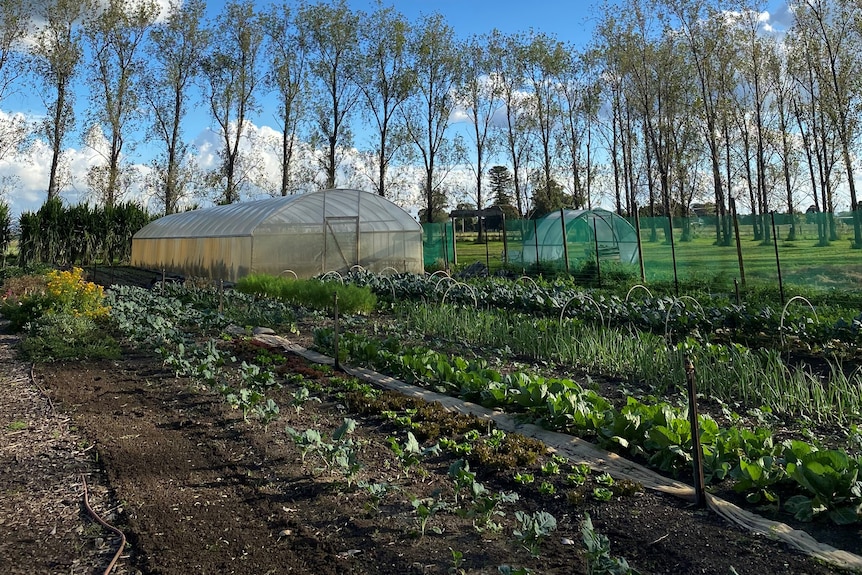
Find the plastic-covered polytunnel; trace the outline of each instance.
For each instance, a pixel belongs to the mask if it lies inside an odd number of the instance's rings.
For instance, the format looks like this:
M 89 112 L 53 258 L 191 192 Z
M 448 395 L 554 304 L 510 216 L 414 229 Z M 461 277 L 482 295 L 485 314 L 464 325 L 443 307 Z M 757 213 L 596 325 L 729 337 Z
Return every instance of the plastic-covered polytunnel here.
M 423 273 L 422 228 L 409 214 L 390 201 L 374 193 L 348 189 L 332 189 L 311 193 L 237 203 L 164 216 L 148 225 L 133 236 L 131 265 L 183 275 L 233 281 L 252 273 L 309 277 L 331 271 L 345 272 L 357 265 L 369 270 L 381 272 L 388 268 L 401 272 Z
M 635 229 L 627 220 L 612 212 L 601 209 L 590 210 L 563 210 L 549 213 L 524 230 L 521 256 L 524 263 L 557 263 L 565 266 L 565 256 L 568 255 L 569 265 L 589 260 L 611 260 L 634 265 L 639 262 L 637 233 Z

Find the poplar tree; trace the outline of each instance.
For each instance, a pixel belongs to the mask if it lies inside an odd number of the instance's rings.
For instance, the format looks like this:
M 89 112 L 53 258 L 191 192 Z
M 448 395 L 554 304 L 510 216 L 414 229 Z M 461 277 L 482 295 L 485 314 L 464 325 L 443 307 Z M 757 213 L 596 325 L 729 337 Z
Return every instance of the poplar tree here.
M 359 88 L 355 81 L 359 61 L 358 39 L 359 19 L 357 14 L 351 11 L 344 0 L 338 0 L 331 3 L 304 4 L 300 7 L 296 24 L 306 36 L 309 60 L 309 71 L 313 81 L 313 100 L 311 106 L 314 128 L 312 140 L 322 142 L 325 149 L 319 160 L 325 177 L 324 188 L 336 187 L 337 173 L 347 148 L 352 144 L 352 134 L 350 128 L 350 119 L 360 95 Z
M 209 32 L 203 25 L 203 17 L 206 5 L 203 0 L 170 0 L 167 18 L 152 29 L 147 50 L 150 61 L 148 71 L 145 96 L 150 107 L 152 122 L 152 134 L 161 149 L 160 155 L 154 162 L 157 185 L 157 200 L 163 205 L 165 215 L 177 212 L 179 201 L 187 196 L 189 146 L 183 138 L 182 124 L 190 109 L 191 90 L 200 71 L 200 66 L 209 41 Z
M 91 52 L 90 77 L 93 106 L 90 111 L 89 145 L 104 155 L 105 164 L 92 167 L 87 177 L 91 190 L 106 208 L 112 207 L 128 189 L 130 175 L 124 161 L 128 151 L 126 144 L 129 134 L 141 117 L 140 99 L 145 62 L 142 57 L 142 47 L 150 27 L 158 15 L 158 5 L 152 0 L 108 0 L 107 5 L 98 9 L 84 21 L 84 36 Z M 107 150 L 100 150 L 102 136 L 107 140 Z
M 251 0 L 236 0 L 228 3 L 213 23 L 210 49 L 203 59 L 201 66 L 206 85 L 206 96 L 212 116 L 219 128 L 222 140 L 221 165 L 215 174 L 221 191 L 220 203 L 227 204 L 239 201 L 241 185 L 247 176 L 241 169 L 241 146 L 249 117 L 258 107 L 257 98 L 260 83 L 262 79 L 260 58 L 263 41 L 263 26 Z
M 75 124 L 74 104 L 76 99 L 72 84 L 79 71 L 83 53 L 83 42 L 80 29 L 77 24 L 78 19 L 93 7 L 91 3 L 78 0 L 58 0 L 45 6 L 44 22 L 35 32 L 30 52 L 32 70 L 42 87 L 41 96 L 47 111 L 45 118 L 40 124 L 39 130 L 46 138 L 51 150 L 51 158 L 47 196 L 49 200 L 57 197 L 68 179 L 62 162 L 65 140 Z

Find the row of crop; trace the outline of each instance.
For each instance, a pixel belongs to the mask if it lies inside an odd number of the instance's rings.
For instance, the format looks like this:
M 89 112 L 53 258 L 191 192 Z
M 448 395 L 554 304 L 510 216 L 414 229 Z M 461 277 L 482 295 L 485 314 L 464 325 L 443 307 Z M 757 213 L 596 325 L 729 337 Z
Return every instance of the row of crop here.
M 785 308 L 778 309 L 766 304 L 759 305 L 737 304 L 724 301 L 702 303 L 691 297 L 653 297 L 647 289 L 632 291 L 625 298 L 607 294 L 590 294 L 566 282 L 538 283 L 526 277 L 516 281 L 499 278 L 491 278 L 461 282 L 446 276 L 427 276 L 404 274 L 396 276 L 388 276 L 353 270 L 344 280 L 369 287 L 380 297 L 394 301 L 424 301 L 458 303 L 486 309 L 499 309 L 552 317 L 565 316 L 610 326 L 632 326 L 640 330 L 678 337 L 694 336 L 703 339 L 717 338 L 744 343 L 768 343 L 772 345 L 789 339 L 809 349 L 819 350 L 838 343 L 849 349 L 862 343 L 862 314 L 859 309 L 819 305 L 816 313 L 800 299 Z
M 469 315 L 459 306 L 448 305 L 407 304 L 396 308 L 399 321 L 394 330 L 404 333 L 414 332 L 424 337 L 495 350 L 494 355 L 508 355 L 561 364 L 593 375 L 620 379 L 659 394 L 674 393 L 684 378 L 680 358 L 683 353 L 691 358 L 699 373 L 699 390 L 709 396 L 727 402 L 738 403 L 752 408 L 766 406 L 775 413 L 791 417 L 806 417 L 812 420 L 846 422 L 851 416 L 862 412 L 862 372 L 848 374 L 836 364 L 826 372 L 817 374 L 805 369 L 791 368 L 776 350 L 748 348 L 735 343 L 727 344 L 704 343 L 691 338 L 670 345 L 660 336 L 631 328 L 609 327 L 605 328 L 578 320 L 556 320 L 498 310 L 470 310 Z
M 114 287 L 109 293 L 107 300 L 111 307 L 111 315 L 119 330 L 131 341 L 140 346 L 152 348 L 163 358 L 164 364 L 173 370 L 176 376 L 192 378 L 221 394 L 230 407 L 241 410 L 244 419 L 254 416 L 266 425 L 278 416 L 280 409 L 274 400 L 266 397 L 266 393 L 280 385 L 271 371 L 258 365 L 244 361 L 238 363 L 235 357 L 219 348 L 215 340 L 205 335 L 220 333 L 228 324 L 227 316 L 210 306 L 210 298 L 195 290 L 173 287 L 164 295 L 133 287 Z M 231 293 L 228 307 L 254 305 L 251 297 L 238 293 Z
M 244 361 L 239 365 L 234 357 L 221 350 L 212 336 L 223 331 L 227 321 L 222 313 L 214 313 L 215 295 L 212 291 L 183 286 L 166 286 L 164 294 L 130 287 L 114 287 L 107 298 L 116 325 L 130 340 L 139 345 L 154 348 L 177 377 L 189 377 L 203 383 L 223 396 L 229 405 L 267 425 L 279 415 L 279 407 L 264 394 L 279 385 L 269 370 Z M 454 513 L 470 519 L 478 532 L 502 529 L 495 519 L 503 515 L 502 505 L 518 501 L 515 493 L 489 491 L 478 481 L 465 460 L 461 459 L 451 465 L 448 475 L 453 485 L 454 500 L 450 501 L 438 493 L 426 498 L 411 497 L 410 501 L 421 536 L 428 529 L 435 529 L 433 518 L 440 512 Z M 349 488 L 362 466 L 356 446 L 350 437 L 354 421 L 346 418 L 343 425 L 329 435 L 312 428 L 299 431 L 287 427 L 287 434 L 301 450 L 303 463 L 309 454 L 314 454 L 330 472 L 343 474 Z M 536 558 L 539 554 L 539 547 L 555 528 L 555 519 L 549 513 L 516 511 L 512 536 Z M 633 572 L 624 560 L 610 556 L 607 538 L 596 533 L 588 519 L 581 524 L 581 533 L 586 548 L 588 564 L 612 566 L 620 573 Z M 426 453 L 438 453 L 445 440 L 461 450 L 469 442 L 474 446 L 469 433 L 462 444 L 442 437 L 438 445 L 423 449 L 409 431 L 405 443 L 389 437 L 390 447 L 406 474 Z M 378 505 L 391 485 L 359 481 L 356 486 L 366 491 L 373 505 Z M 273 304 L 234 292 L 225 307 L 232 308 L 239 302 L 252 300 L 265 306 Z M 294 395 L 294 406 L 298 411 L 309 398 L 308 388 L 300 388 Z M 487 443 L 506 444 L 506 434 L 495 429 Z M 594 498 L 609 497 L 617 492 L 605 487 L 595 487 Z M 573 468 L 568 477 L 584 482 L 589 471 Z M 501 572 L 527 573 L 530 569 L 501 568 Z M 552 483 L 544 482 L 543 488 L 553 489 Z M 556 463 L 558 474 L 564 470 Z M 457 551 L 452 554 L 457 565 Z
M 502 373 L 489 367 L 484 360 L 467 360 L 420 348 L 401 348 L 395 339 L 380 340 L 347 334 L 339 341 L 339 350 L 346 351 L 346 361 L 369 365 L 382 372 L 492 407 L 500 407 L 528 414 L 530 418 L 548 427 L 594 438 L 601 444 L 642 458 L 652 465 L 666 472 L 680 473 L 691 462 L 692 434 L 686 410 L 664 403 L 649 405 L 632 398 L 619 410 L 593 390 L 585 389 L 572 380 L 542 377 L 521 372 Z M 806 521 L 823 512 L 840 525 L 859 520 L 859 507 L 862 502 L 862 482 L 858 481 L 859 460 L 840 450 L 822 449 L 798 440 L 776 442 L 768 429 L 721 429 L 713 419 L 704 415 L 699 421 L 705 473 L 709 480 L 733 479 L 735 490 L 744 492 L 751 502 L 765 500 L 778 505 L 780 491 L 796 489 L 797 493 L 781 503 L 785 510 Z M 323 349 L 332 349 L 331 332 L 319 329 L 316 340 Z

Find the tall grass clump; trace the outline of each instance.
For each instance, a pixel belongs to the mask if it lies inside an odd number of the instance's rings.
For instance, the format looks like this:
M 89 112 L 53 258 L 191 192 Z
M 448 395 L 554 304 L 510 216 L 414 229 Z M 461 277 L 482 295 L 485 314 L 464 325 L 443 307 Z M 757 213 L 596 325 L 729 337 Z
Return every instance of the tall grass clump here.
M 339 311 L 346 314 L 369 313 L 375 308 L 377 300 L 370 288 L 312 279 L 296 279 L 260 274 L 253 274 L 240 279 L 236 285 L 236 289 L 243 293 L 263 296 L 314 309 L 331 309 L 334 305 L 334 295 L 337 294 Z

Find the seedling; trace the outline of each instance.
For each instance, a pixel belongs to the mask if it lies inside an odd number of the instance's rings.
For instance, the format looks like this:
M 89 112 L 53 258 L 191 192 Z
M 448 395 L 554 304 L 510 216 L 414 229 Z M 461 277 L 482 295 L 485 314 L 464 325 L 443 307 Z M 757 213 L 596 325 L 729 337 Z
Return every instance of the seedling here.
M 613 492 L 610 488 L 604 487 L 596 487 L 593 491 L 593 496 L 596 500 L 601 501 L 610 501 L 613 497 Z
M 522 485 L 527 485 L 533 483 L 535 479 L 534 475 L 529 473 L 523 473 L 517 472 L 514 476 L 514 480 L 518 483 Z
M 539 557 L 539 548 L 541 544 L 557 527 L 557 522 L 554 516 L 544 511 L 538 511 L 530 514 L 520 511 L 516 511 L 516 518 L 519 523 L 519 527 L 512 532 L 517 539 L 530 553 L 534 557 Z
M 421 458 L 430 455 L 435 455 L 440 452 L 440 448 L 438 444 L 423 449 L 412 432 L 408 432 L 406 442 L 400 445 L 395 437 L 389 437 L 390 448 L 394 452 L 406 474 L 408 475 L 411 468 L 417 465 L 421 460 Z
M 379 505 L 383 498 L 389 490 L 391 486 L 386 483 L 370 483 L 362 481 L 356 484 L 367 493 L 369 497 L 367 508 L 375 512 L 379 512 Z
M 608 538 L 594 530 L 589 514 L 585 514 L 585 519 L 581 526 L 582 540 L 586 548 L 587 570 L 588 575 L 638 575 L 638 572 L 630 567 L 625 559 L 612 557 L 610 553 L 610 543 Z
M 556 489 L 553 483 L 547 481 L 543 481 L 539 487 L 539 492 L 546 495 L 552 495 L 556 493 Z
M 456 574 L 462 574 L 466 572 L 460 568 L 463 562 L 463 552 L 454 550 L 450 547 L 450 551 L 452 554 L 452 558 L 453 566 L 448 572 Z
M 417 520 L 420 530 L 420 536 L 424 538 L 428 522 L 438 511 L 448 508 L 440 496 L 439 492 L 435 492 L 431 497 L 423 498 L 414 498 L 410 500 L 416 514 Z M 441 528 L 432 528 L 437 534 L 442 533 Z

